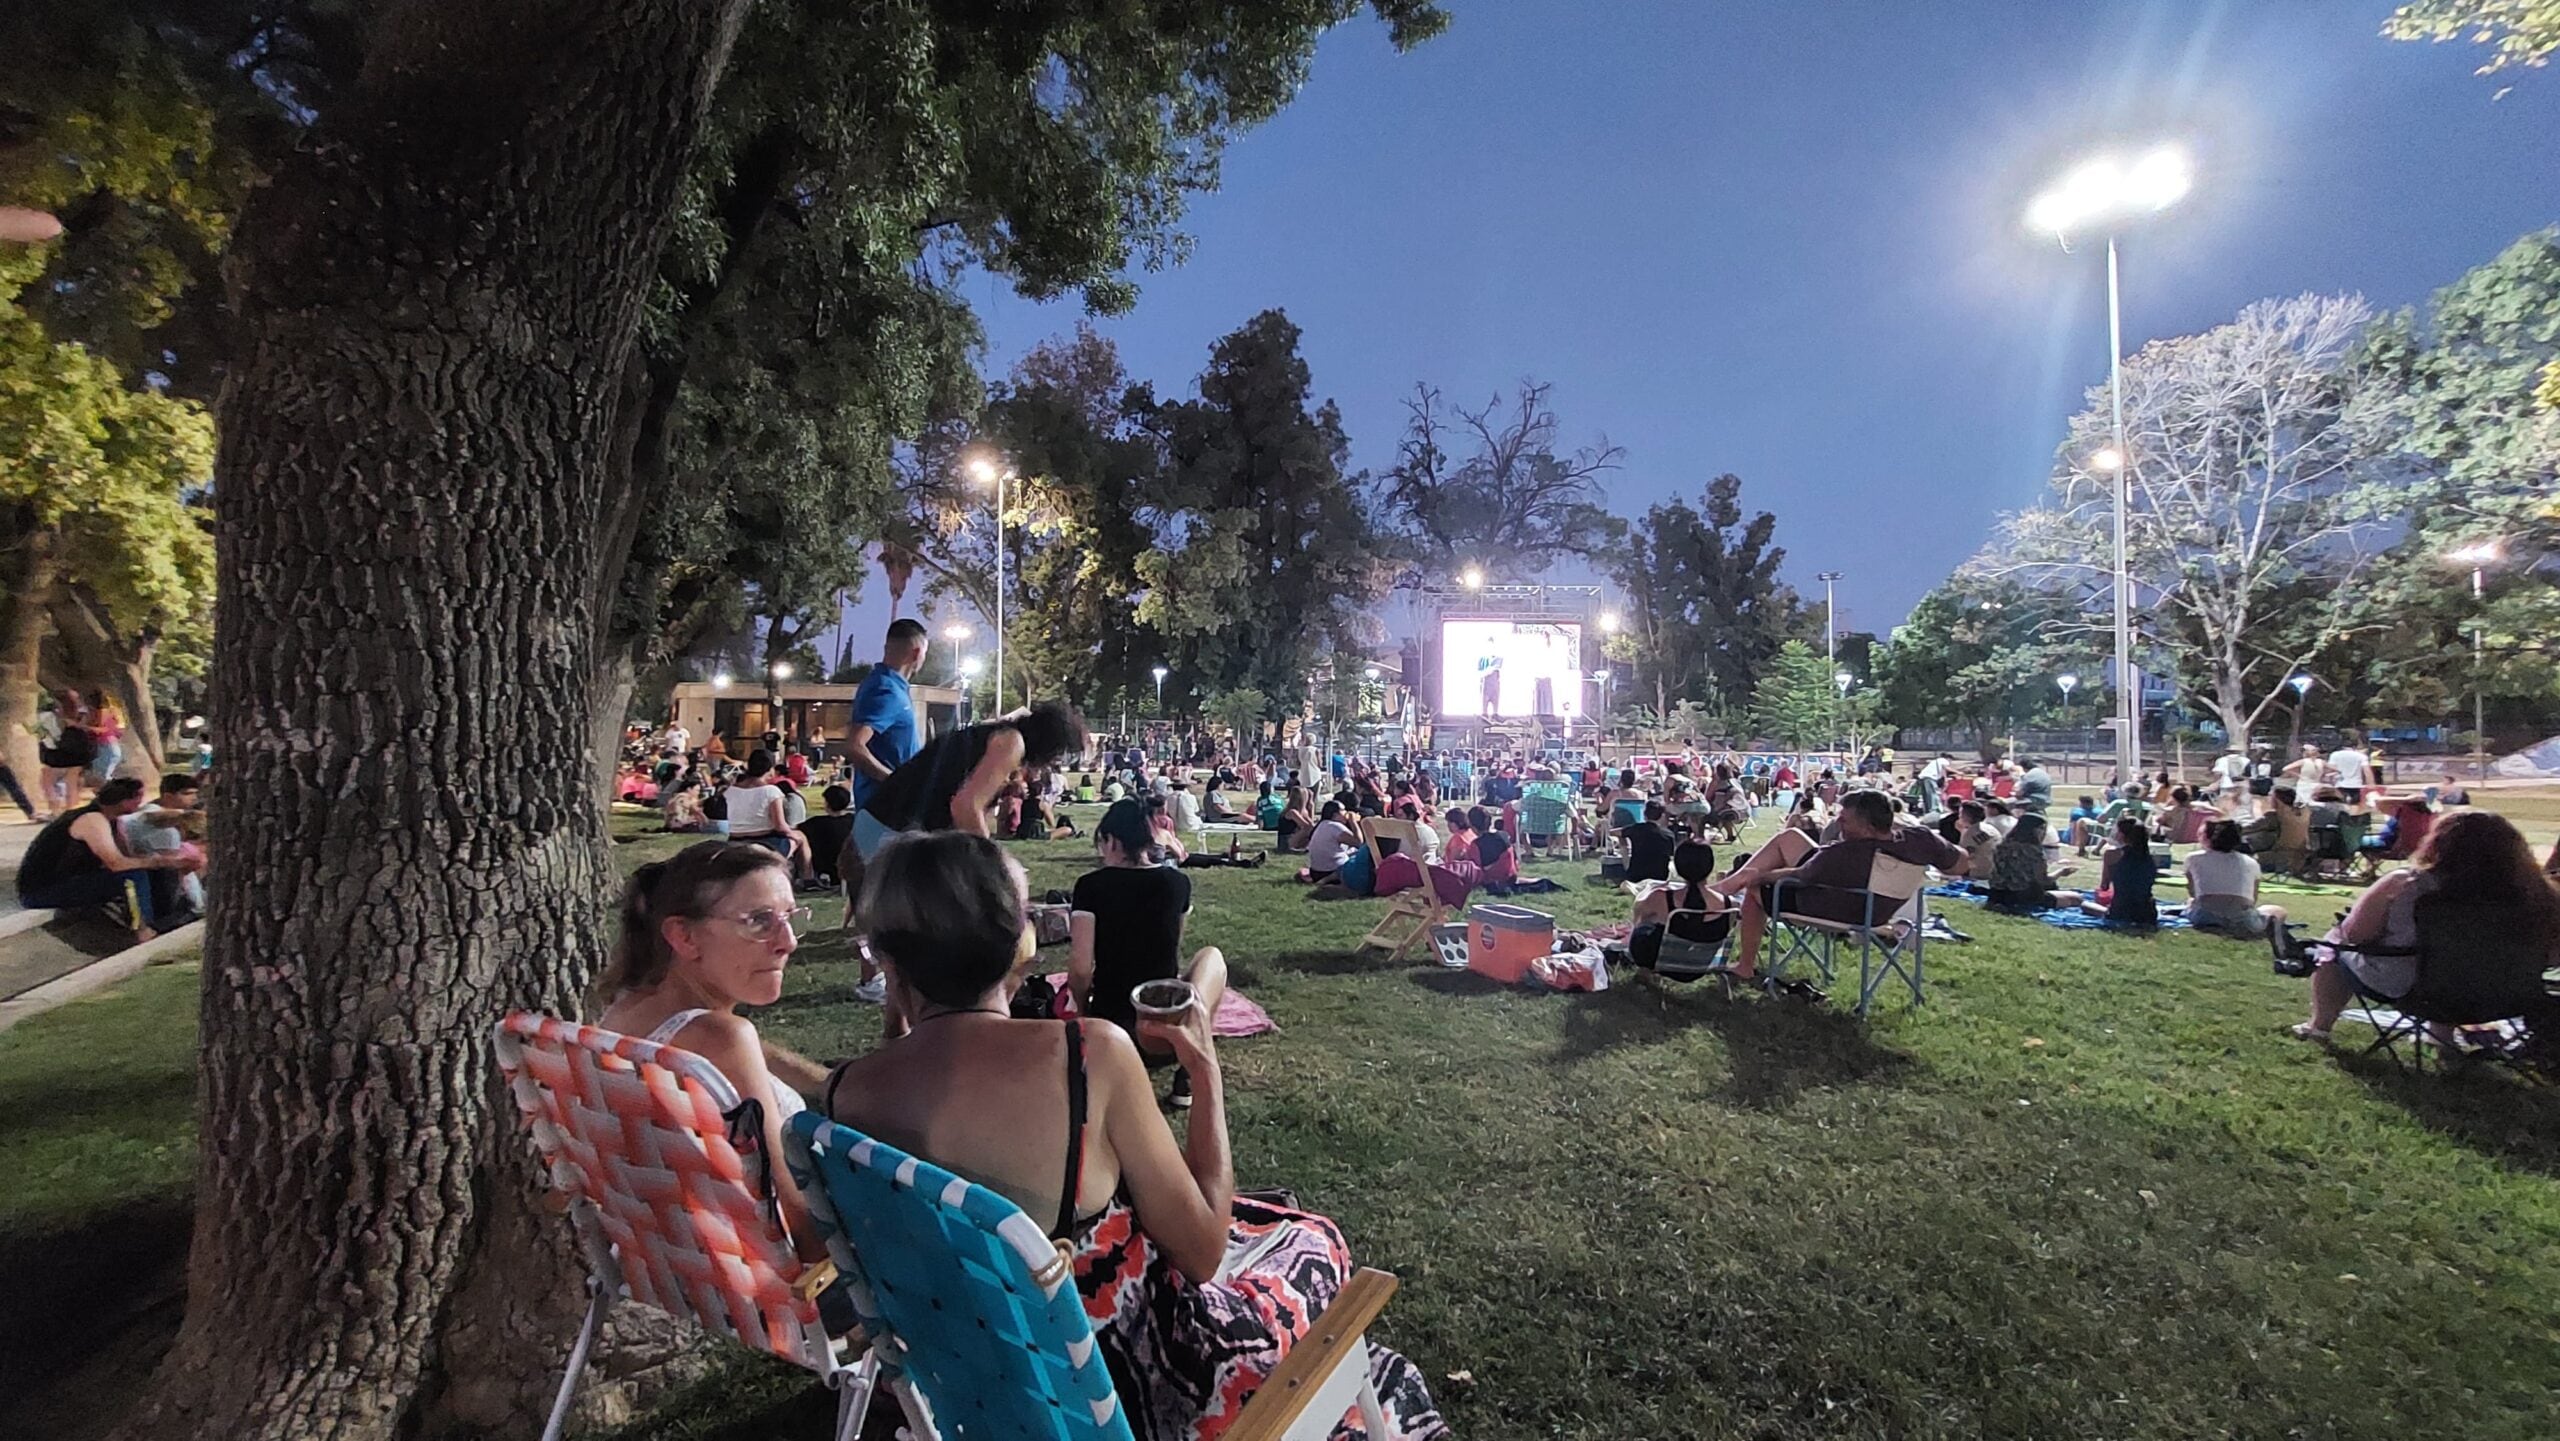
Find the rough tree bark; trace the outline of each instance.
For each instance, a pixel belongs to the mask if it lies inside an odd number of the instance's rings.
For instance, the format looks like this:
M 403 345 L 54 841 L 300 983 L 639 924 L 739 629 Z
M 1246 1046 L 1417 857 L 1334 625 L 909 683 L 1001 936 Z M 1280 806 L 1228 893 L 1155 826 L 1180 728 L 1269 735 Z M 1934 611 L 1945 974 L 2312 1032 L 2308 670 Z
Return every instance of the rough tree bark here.
M 534 1168 L 494 1079 L 489 1027 L 510 1006 L 571 1007 L 601 955 L 611 872 L 590 769 L 559 763 L 558 742 L 588 736 L 595 711 L 596 581 L 622 378 L 681 172 L 746 0 L 401 0 L 370 15 L 363 69 L 242 218 L 228 260 L 240 341 L 223 400 L 213 725 L 222 765 L 212 840 L 232 861 L 213 901 L 204 974 L 197 1206 L 185 1326 L 125 1436 L 163 1438 L 406 1438 L 532 1427 L 562 1351 L 575 1274 L 564 1233 L 533 1218 Z
M 50 624 L 49 604 L 58 577 L 48 538 L 41 532 L 30 533 L 7 577 L 6 593 L 0 593 L 0 670 L 0 759 L 10 767 L 31 795 L 40 777 L 38 749 L 33 729 L 38 713 L 41 651 Z

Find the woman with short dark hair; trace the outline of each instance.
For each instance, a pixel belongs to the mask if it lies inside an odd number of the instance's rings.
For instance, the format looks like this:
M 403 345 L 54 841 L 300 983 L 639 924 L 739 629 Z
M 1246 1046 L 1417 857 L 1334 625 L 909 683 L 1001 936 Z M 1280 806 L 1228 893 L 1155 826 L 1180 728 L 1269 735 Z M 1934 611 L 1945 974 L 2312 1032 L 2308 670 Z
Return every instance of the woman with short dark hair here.
M 1176 1019 L 1140 1018 L 1133 1034 L 1118 1025 L 1013 1019 L 1008 1008 L 1018 975 L 1035 954 L 1022 869 L 986 838 L 946 832 L 898 837 L 872 859 L 862 908 L 894 994 L 913 1022 L 909 1033 L 840 1068 L 827 1084 L 823 1109 L 839 1122 L 978 1182 L 1013 1201 L 1062 1247 L 1132 1431 L 1143 1441 L 1216 1437 L 1340 1288 L 1352 1270 L 1341 1232 L 1326 1218 L 1235 1196 L 1220 1065 L 1207 1007 L 1196 1002 Z M 1446 1435 L 1417 1371 L 1390 1352 L 1372 1366 L 1394 1438 Z M 1180 1143 L 1158 1109 L 1138 1042 L 1166 1046 L 1191 1076 L 1196 1097 Z M 1222 1276 L 1229 1254 L 1255 1258 Z M 1126 815 L 1114 832 L 1136 840 Z

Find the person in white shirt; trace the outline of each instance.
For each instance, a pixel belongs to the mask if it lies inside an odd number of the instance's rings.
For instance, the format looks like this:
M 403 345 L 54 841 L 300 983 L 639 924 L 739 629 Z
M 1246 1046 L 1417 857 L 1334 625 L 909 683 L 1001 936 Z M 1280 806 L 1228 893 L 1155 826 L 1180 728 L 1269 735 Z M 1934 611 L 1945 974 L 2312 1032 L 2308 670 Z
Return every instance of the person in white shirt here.
M 661 755 L 681 757 L 689 750 L 690 734 L 682 725 L 670 722 L 661 733 L 659 751 Z
M 2212 772 L 2215 778 L 2214 791 L 2217 805 L 2226 815 L 2236 809 L 2245 787 L 2249 769 L 2249 762 L 2236 745 L 2213 763 Z
M 2306 744 L 2301 749 L 2301 756 L 2284 768 L 2283 776 L 2293 787 L 2298 795 L 2306 796 L 2329 783 L 2329 764 L 2315 745 Z
M 1326 801 L 1311 835 L 1307 849 L 1308 861 L 1307 878 L 1321 883 L 1339 870 L 1348 854 L 1361 844 L 1359 833 L 1348 821 L 1339 801 Z
M 1171 784 L 1166 793 L 1166 811 L 1177 834 L 1184 838 L 1185 845 L 1197 849 L 1197 839 L 1203 831 L 1203 818 L 1199 799 L 1188 782 Z
M 2350 734 L 2340 748 L 2332 752 L 2328 759 L 2328 765 L 2335 774 L 2335 785 L 2350 806 L 2360 804 L 2363 791 L 2369 783 L 2370 762 L 2367 753 L 2361 748 L 2357 737 Z
M 2236 821 L 2224 820 L 2213 823 L 2206 832 L 2206 846 L 2191 853 L 2183 863 L 2190 895 L 2186 913 L 2190 927 L 2248 938 L 2261 936 L 2284 925 L 2287 913 L 2279 906 L 2257 904 L 2262 866 L 2242 848 L 2242 829 Z

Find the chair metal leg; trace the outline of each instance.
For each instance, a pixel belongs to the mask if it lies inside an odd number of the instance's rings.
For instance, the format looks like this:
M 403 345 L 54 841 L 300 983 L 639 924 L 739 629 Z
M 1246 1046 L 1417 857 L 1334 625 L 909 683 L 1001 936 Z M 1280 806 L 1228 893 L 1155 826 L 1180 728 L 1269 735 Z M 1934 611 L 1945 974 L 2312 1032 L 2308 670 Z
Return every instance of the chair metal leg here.
M 543 1433 L 543 1441 L 560 1441 L 579 1381 L 593 1344 L 613 1298 L 612 1291 L 591 1275 L 586 1282 L 590 1297 L 590 1304 L 580 1331 L 569 1356 L 560 1387 Z
M 852 1367 L 841 1368 L 828 1376 L 828 1383 L 839 1395 L 835 1441 L 856 1441 L 866 1417 L 877 1379 L 878 1367 L 877 1357 L 867 1350 Z

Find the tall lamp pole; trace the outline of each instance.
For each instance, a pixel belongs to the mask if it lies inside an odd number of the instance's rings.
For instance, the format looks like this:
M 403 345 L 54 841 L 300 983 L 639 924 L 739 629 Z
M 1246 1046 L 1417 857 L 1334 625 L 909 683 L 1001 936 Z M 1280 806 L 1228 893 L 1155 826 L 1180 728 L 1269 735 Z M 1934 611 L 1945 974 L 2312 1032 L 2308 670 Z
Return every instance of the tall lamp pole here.
M 2472 620 L 2474 703 L 2474 759 L 2475 779 L 2486 780 L 2484 681 L 2485 649 L 2484 643 L 2485 617 L 2480 612 L 2484 594 L 2484 569 L 2503 557 L 2501 549 L 2496 541 L 2482 541 L 2467 545 L 2450 553 L 2449 558 L 2471 568 L 2471 583 L 2475 612 Z
M 1820 572 L 1815 578 L 1825 585 L 1825 632 L 1827 665 L 1837 676 L 1836 644 L 1837 634 L 1834 586 L 1843 573 L 1836 571 Z M 1835 704 L 1831 727 L 1836 740 L 1840 727 L 1838 708 Z M 1841 693 L 1845 699 L 1845 686 Z
M 2056 676 L 2056 683 L 2063 695 L 2063 724 L 2067 747 L 2070 733 L 2070 696 L 2079 679 L 2076 673 L 2067 673 Z
M 2100 468 L 2113 471 L 2113 599 L 2117 710 L 2116 756 L 2119 777 L 2131 778 L 2140 772 L 2140 686 L 2132 662 L 2131 589 L 2127 545 L 2127 508 L 2133 452 L 2128 445 L 2124 426 L 2118 230 L 2174 204 L 2192 188 L 2192 165 L 2177 146 L 2160 145 L 2132 160 L 2109 155 L 2082 163 L 2033 199 L 2026 213 L 2027 225 L 2036 232 L 2053 234 L 2067 246 L 2072 233 L 2103 229 L 2106 239 L 2112 426 L 2112 451 L 2100 453 Z
M 995 594 L 993 622 L 995 631 L 995 662 L 993 700 L 993 714 L 1004 715 L 1006 567 L 1004 539 L 1005 485 L 1010 469 L 988 455 L 978 455 L 968 462 L 970 472 L 978 481 L 994 486 L 995 566 Z

